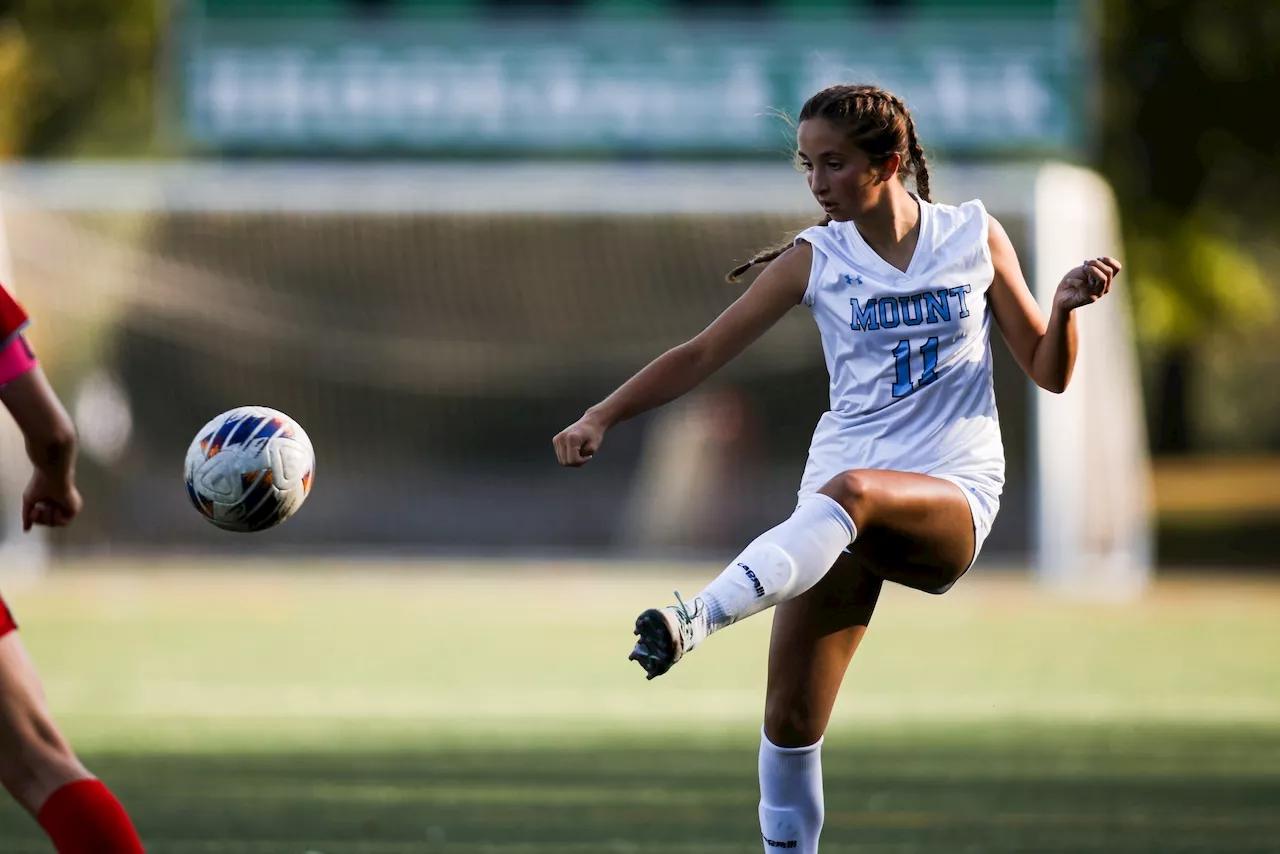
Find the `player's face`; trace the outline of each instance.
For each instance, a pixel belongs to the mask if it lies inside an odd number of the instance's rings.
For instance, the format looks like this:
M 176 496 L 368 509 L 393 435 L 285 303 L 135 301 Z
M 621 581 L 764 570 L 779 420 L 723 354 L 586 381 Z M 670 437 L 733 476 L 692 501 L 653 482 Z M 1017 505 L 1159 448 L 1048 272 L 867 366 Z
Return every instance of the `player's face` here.
M 834 221 L 847 221 L 860 216 L 873 206 L 879 195 L 878 173 L 865 153 L 847 141 L 845 134 L 826 119 L 810 119 L 800 123 L 797 132 L 798 160 L 807 177 L 809 188 L 821 206 Z

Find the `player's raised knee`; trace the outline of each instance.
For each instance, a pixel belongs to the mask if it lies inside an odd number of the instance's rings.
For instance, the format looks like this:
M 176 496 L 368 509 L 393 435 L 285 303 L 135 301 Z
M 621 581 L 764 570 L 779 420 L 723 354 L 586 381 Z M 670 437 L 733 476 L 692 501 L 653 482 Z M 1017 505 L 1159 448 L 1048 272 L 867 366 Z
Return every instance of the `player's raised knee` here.
M 838 501 L 855 521 L 862 519 L 873 502 L 875 494 L 875 479 L 869 471 L 856 469 L 843 472 L 830 480 L 818 491 Z

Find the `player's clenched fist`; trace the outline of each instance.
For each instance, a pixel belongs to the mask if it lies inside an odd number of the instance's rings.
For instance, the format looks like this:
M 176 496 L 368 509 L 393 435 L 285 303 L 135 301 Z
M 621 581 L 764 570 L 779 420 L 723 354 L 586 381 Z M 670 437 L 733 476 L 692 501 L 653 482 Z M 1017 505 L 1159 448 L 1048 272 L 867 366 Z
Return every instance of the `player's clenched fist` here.
M 83 501 L 73 481 L 69 477 L 61 479 L 52 478 L 36 469 L 23 496 L 22 513 L 23 531 L 30 530 L 33 525 L 52 527 L 65 527 L 75 518 L 83 507 Z
M 578 467 L 584 465 L 598 450 L 605 432 L 605 427 L 589 415 L 584 415 L 578 421 L 555 436 L 553 442 L 559 464 L 563 466 Z
M 1110 291 L 1113 281 L 1123 268 L 1120 262 L 1110 257 L 1101 257 L 1096 259 L 1087 260 L 1079 267 L 1073 269 L 1061 281 L 1055 295 L 1055 303 L 1061 309 L 1068 311 L 1094 303 Z

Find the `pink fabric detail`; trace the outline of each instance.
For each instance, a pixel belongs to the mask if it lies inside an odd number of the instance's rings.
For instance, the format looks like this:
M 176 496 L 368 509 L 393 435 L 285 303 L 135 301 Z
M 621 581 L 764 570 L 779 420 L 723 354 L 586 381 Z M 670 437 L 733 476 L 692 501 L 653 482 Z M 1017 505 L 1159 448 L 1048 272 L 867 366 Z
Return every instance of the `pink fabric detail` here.
M 18 377 L 26 373 L 36 366 L 37 362 L 33 352 L 22 335 L 16 335 L 13 339 L 0 353 L 0 386 L 7 384 Z

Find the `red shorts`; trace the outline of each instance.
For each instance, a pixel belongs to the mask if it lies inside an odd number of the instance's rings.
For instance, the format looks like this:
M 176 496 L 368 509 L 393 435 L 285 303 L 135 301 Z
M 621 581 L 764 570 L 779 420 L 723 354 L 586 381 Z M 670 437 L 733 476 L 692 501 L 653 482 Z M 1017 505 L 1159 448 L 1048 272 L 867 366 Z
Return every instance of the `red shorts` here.
M 17 629 L 17 625 L 7 605 L 0 596 L 0 638 Z

